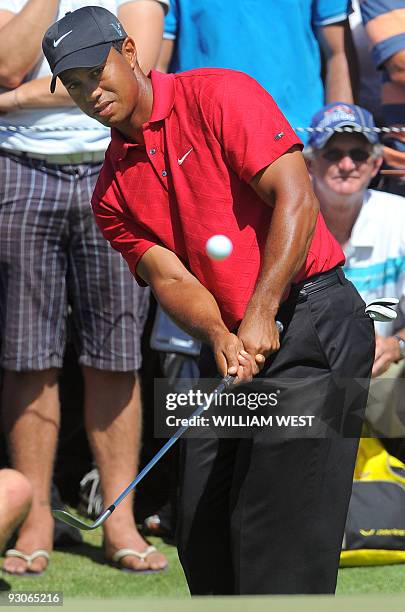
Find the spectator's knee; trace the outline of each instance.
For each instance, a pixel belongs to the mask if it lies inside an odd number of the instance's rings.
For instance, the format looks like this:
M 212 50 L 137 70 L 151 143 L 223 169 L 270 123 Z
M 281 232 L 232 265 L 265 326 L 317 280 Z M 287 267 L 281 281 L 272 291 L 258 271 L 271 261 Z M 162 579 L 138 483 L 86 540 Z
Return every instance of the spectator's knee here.
M 32 499 L 32 488 L 30 483 L 24 475 L 15 470 L 7 468 L 0 470 L 0 489 L 2 498 L 6 498 L 9 510 L 19 516 L 24 516 L 28 511 L 30 507 Z

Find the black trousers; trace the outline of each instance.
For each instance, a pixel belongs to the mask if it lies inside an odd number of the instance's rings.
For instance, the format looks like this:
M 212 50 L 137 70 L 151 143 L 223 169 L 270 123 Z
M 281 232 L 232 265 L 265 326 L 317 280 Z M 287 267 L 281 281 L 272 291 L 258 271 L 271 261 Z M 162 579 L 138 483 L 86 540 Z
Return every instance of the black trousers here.
M 249 438 L 189 438 L 182 440 L 182 458 L 178 534 L 178 551 L 192 595 L 265 594 L 303 594 L 334 593 L 354 466 L 375 346 L 373 322 L 364 314 L 365 304 L 351 283 L 340 274 L 340 281 L 332 286 L 313 293 L 297 292 L 282 305 L 277 317 L 285 326 L 279 353 L 270 357 L 261 374 L 263 381 L 282 383 L 288 392 L 284 410 L 299 415 L 308 399 L 300 390 L 310 380 L 319 382 L 322 393 L 313 393 L 311 412 L 329 423 L 331 434 L 317 437 L 297 438 L 276 436 L 267 428 L 257 428 Z M 212 355 L 206 350 L 201 359 L 201 376 L 213 376 L 216 370 Z M 366 379 L 357 385 L 355 378 Z

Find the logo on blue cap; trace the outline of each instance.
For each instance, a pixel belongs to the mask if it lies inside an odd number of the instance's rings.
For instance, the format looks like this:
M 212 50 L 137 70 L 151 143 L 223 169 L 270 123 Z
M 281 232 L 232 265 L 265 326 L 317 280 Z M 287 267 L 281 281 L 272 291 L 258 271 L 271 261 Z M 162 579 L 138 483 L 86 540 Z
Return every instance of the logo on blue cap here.
M 372 144 L 378 143 L 378 136 L 375 130 L 375 126 L 373 118 L 370 112 L 356 105 L 341 102 L 337 102 L 325 106 L 315 114 L 310 125 L 315 130 L 310 133 L 308 141 L 309 146 L 318 149 L 322 148 L 326 143 L 336 132 L 336 128 L 351 127 L 357 132 L 361 134 Z

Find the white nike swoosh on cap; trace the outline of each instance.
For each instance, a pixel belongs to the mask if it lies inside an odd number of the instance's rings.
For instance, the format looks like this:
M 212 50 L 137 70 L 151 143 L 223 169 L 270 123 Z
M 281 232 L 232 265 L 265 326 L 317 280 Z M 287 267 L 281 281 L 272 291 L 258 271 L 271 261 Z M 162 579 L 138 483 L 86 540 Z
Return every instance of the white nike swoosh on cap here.
M 178 164 L 181 165 L 183 165 L 182 164 L 190 153 L 193 151 L 193 146 L 191 149 L 184 154 L 182 158 L 178 158 Z
M 55 48 L 60 44 L 63 39 L 73 32 L 73 30 L 71 30 L 63 35 L 58 39 L 55 41 L 54 39 L 53 44 L 54 48 Z

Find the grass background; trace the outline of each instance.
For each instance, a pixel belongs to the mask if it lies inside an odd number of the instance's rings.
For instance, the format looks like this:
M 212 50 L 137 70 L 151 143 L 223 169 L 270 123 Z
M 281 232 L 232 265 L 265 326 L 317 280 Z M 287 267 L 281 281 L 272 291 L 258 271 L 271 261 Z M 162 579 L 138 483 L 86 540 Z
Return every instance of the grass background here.
M 178 560 L 176 548 L 156 538 L 150 538 L 151 543 L 158 547 L 168 557 L 169 567 L 165 572 L 147 575 L 126 573 L 105 564 L 102 546 L 102 533 L 99 529 L 94 532 L 82 532 L 84 541 L 82 545 L 63 550 L 54 551 L 48 570 L 41 576 L 16 578 L 3 573 L 0 583 L 0 590 L 35 591 L 63 591 L 64 598 L 111 598 L 115 599 L 137 597 L 170 598 L 188 598 L 188 591 L 182 570 Z M 405 565 L 352 568 L 341 569 L 339 575 L 337 595 L 405 594 Z

